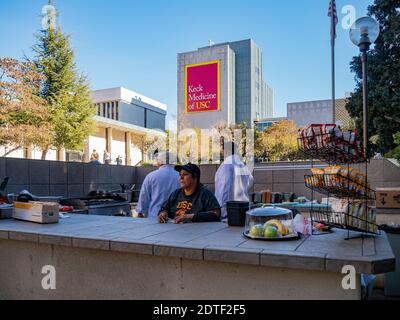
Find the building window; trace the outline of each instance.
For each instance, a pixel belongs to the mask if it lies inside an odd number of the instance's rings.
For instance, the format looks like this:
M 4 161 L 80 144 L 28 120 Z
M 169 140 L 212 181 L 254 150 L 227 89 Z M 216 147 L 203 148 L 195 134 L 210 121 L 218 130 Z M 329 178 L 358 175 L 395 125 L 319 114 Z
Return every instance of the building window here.
M 112 102 L 111 105 L 111 117 L 114 121 L 115 117 L 115 109 L 114 102 Z
M 97 115 L 100 116 L 101 114 L 101 104 L 96 104 L 97 108 Z
M 107 106 L 107 117 L 109 120 L 110 116 L 110 104 L 108 101 Z
M 106 117 L 106 103 L 103 103 L 103 112 L 102 116 L 105 117 Z
M 116 105 L 116 120 L 119 121 L 119 103 L 117 100 Z

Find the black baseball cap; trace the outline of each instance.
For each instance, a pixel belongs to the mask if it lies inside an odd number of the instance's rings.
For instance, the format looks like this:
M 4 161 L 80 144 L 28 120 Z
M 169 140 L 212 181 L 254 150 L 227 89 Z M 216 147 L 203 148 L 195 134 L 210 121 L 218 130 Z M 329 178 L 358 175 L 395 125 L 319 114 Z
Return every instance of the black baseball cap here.
M 190 173 L 191 173 L 196 176 L 200 180 L 201 173 L 200 169 L 197 165 L 190 163 L 189 163 L 185 165 L 178 165 L 174 167 L 177 172 L 179 172 L 182 170 L 184 170 Z

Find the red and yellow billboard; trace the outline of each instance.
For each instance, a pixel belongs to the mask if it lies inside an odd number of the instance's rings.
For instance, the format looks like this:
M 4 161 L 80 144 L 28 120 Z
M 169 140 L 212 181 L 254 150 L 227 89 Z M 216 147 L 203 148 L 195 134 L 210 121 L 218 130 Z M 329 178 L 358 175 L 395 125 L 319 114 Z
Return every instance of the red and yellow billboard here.
M 186 113 L 207 112 L 216 111 L 220 111 L 220 61 L 211 61 L 203 63 L 188 65 L 185 66 L 185 109 Z

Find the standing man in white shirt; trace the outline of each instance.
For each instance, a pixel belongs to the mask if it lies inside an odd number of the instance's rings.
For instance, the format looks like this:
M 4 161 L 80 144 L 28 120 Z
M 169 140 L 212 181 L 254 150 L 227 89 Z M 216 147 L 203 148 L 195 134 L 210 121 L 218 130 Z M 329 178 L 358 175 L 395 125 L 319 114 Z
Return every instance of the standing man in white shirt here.
M 157 156 L 156 164 L 159 169 L 147 175 L 142 185 L 138 204 L 136 210 L 139 218 L 157 218 L 163 204 L 173 192 L 180 188 L 179 177 L 179 173 L 175 171 L 174 166 L 169 164 L 170 163 L 169 159 L 173 159 L 172 154 L 168 152 L 160 152 Z
M 227 216 L 226 203 L 232 201 L 242 201 L 249 202 L 250 197 L 249 196 L 254 183 L 254 179 L 249 169 L 243 162 L 237 153 L 237 150 L 234 143 L 232 143 L 232 154 L 226 158 L 217 171 L 215 177 L 215 195 L 222 208 L 221 211 L 221 218 L 226 220 Z

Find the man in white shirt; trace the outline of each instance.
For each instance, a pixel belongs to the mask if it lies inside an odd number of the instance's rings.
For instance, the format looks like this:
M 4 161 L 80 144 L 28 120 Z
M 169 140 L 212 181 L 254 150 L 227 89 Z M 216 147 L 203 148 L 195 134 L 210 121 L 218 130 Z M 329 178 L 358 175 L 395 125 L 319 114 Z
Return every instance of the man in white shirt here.
M 215 195 L 222 208 L 221 211 L 221 219 L 227 219 L 226 203 L 232 201 L 242 201 L 249 202 L 249 194 L 254 183 L 254 179 L 250 171 L 237 154 L 233 152 L 232 156 L 228 156 L 218 169 L 215 176 Z
M 157 218 L 163 204 L 174 191 L 180 188 L 179 177 L 179 173 L 175 170 L 173 165 L 169 165 L 169 159 L 173 159 L 171 153 L 164 152 L 160 152 L 157 156 L 156 164 L 159 169 L 147 175 L 142 185 L 138 204 L 136 210 L 140 218 L 148 217 Z

